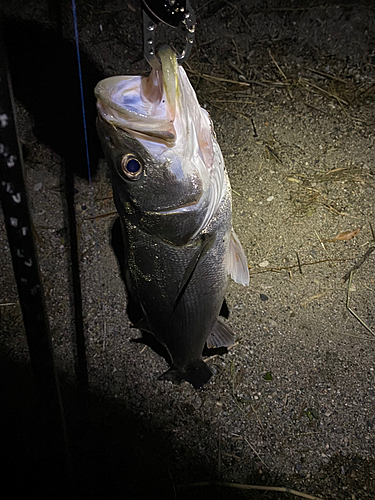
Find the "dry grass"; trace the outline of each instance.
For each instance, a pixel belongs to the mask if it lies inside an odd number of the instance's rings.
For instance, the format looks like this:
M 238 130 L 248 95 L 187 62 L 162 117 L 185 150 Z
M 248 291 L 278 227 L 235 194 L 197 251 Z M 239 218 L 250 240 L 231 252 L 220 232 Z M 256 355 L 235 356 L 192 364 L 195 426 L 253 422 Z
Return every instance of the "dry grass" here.
M 319 496 L 311 495 L 298 491 L 292 489 L 287 487 L 274 486 L 254 485 L 250 485 L 234 483 L 228 483 L 216 481 L 206 481 L 208 482 L 193 483 L 182 485 L 178 485 L 177 489 L 181 490 L 182 489 L 196 487 L 211 487 L 234 488 L 238 490 L 250 490 L 269 491 L 285 493 L 293 496 L 310 500 L 324 500 Z
M 343 211 L 340 207 L 325 194 L 328 184 L 359 184 L 373 186 L 375 182 L 374 176 L 369 171 L 362 167 L 357 165 L 349 165 L 331 169 L 322 169 L 313 171 L 293 174 L 286 179 L 291 183 L 290 199 L 294 206 L 295 210 L 293 215 L 301 217 L 311 217 L 320 206 L 337 215 L 341 215 L 355 217 Z
M 196 88 L 198 87 L 205 100 L 211 105 L 224 111 L 235 112 L 242 116 L 244 106 L 255 106 L 277 91 L 284 91 L 290 101 L 302 101 L 308 107 L 325 114 L 327 110 L 321 98 L 339 106 L 344 114 L 354 121 L 369 124 L 362 118 L 350 116 L 348 110 L 368 99 L 372 99 L 375 94 L 375 84 L 358 82 L 349 74 L 337 75 L 315 68 L 308 67 L 295 69 L 288 65 L 288 72 L 277 59 L 270 48 L 267 49 L 271 69 L 266 77 L 250 78 L 248 74 L 249 70 L 246 64 L 241 64 L 241 55 L 234 39 L 233 40 L 233 59 L 236 63 L 230 60 L 227 61 L 227 68 L 221 64 L 221 74 L 214 74 L 204 69 L 205 65 L 194 59 L 194 68 L 187 64 L 187 71 Z M 218 101 L 226 106 L 217 106 Z M 363 73 L 366 67 L 362 67 Z M 211 43 L 206 41 L 205 45 Z

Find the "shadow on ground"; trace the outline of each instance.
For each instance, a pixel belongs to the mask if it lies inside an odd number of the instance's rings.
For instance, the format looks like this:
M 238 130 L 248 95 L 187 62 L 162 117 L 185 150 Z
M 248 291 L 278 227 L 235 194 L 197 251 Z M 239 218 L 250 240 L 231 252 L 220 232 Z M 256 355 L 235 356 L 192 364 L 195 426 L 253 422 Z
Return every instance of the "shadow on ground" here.
M 71 452 L 75 488 L 79 497 L 86 498 L 136 498 L 188 499 L 196 496 L 195 488 L 177 491 L 178 484 L 219 479 L 217 472 L 209 465 L 210 457 L 203 457 L 191 450 L 187 442 L 177 457 L 172 436 L 154 425 L 152 421 L 129 408 L 126 401 L 116 400 L 92 393 L 87 396 L 87 412 L 84 418 L 79 393 L 60 376 Z M 61 469 L 57 460 L 58 450 L 48 448 L 50 437 L 43 426 L 34 395 L 33 377 L 30 366 L 1 357 L 1 381 L 3 379 L 1 425 L 3 431 L 2 450 L 6 465 L 3 476 L 15 498 L 34 494 L 41 498 L 64 496 L 68 489 L 68 477 Z M 215 488 L 205 488 L 204 498 L 222 498 Z M 229 498 L 239 498 L 240 492 L 229 492 Z
M 81 177 L 88 177 L 79 80 L 77 68 L 77 56 L 75 46 L 60 35 L 57 29 L 50 29 L 38 23 L 16 19 L 7 19 L 3 22 L 5 40 L 14 93 L 33 117 L 34 123 L 34 134 L 41 142 L 49 146 L 64 159 L 67 168 Z M 104 76 L 95 66 L 85 53 L 81 51 L 82 77 L 86 114 L 87 132 L 92 173 L 94 175 L 101 152 L 95 126 L 96 110 L 93 88 Z
M 121 400 L 111 398 L 99 393 L 90 393 L 87 397 L 86 414 L 82 414 L 82 394 L 61 376 L 63 399 L 71 446 L 73 473 L 80 498 L 134 498 L 197 499 L 244 498 L 261 499 L 292 498 L 291 494 L 235 490 L 214 486 L 192 487 L 181 491 L 176 487 L 180 484 L 225 479 L 236 478 L 230 465 L 220 474 L 217 457 L 189 444 L 189 431 L 183 444 L 176 438 L 176 434 L 156 423 L 156 415 L 152 416 L 131 404 L 133 394 L 123 395 Z M 71 171 L 86 178 L 87 174 L 76 56 L 74 44 L 63 39 L 56 31 L 38 23 L 13 20 L 6 21 L 5 32 L 15 95 L 32 116 L 36 137 L 59 154 Z M 7 465 L 2 471 L 4 490 L 12 491 L 12 497 L 28 497 L 34 494 L 42 498 L 60 498 L 67 487 L 67 476 L 62 474 L 52 446 L 48 446 L 48 438 L 35 401 L 32 372 L 29 366 L 15 361 L 6 354 L 0 360 L 1 399 L 0 428 L 3 433 L 1 449 Z M 244 478 L 247 484 L 287 486 L 326 499 L 375 498 L 374 482 L 372 478 L 375 462 L 361 457 L 337 454 L 317 470 L 312 468 L 308 478 L 297 472 L 289 477 L 276 475 L 273 470 L 264 470 L 255 454 L 251 461 L 241 463 Z M 101 152 L 95 129 L 95 104 L 92 89 L 103 76 L 85 54 L 81 54 L 91 160 L 94 169 Z M 215 432 L 209 421 L 199 420 L 204 433 Z M 13 326 L 14 339 L 19 342 L 20 330 Z M 348 424 L 345 431 L 350 439 L 350 429 Z M 70 204 L 74 212 L 72 194 Z M 338 415 L 338 421 L 347 417 Z M 73 187 L 71 177 L 68 186 Z M 144 397 L 153 397 L 151 392 Z M 357 449 L 350 445 L 348 449 Z
M 91 393 L 87 396 L 86 415 L 82 413 L 82 397 L 72 385 L 67 384 L 61 375 L 63 399 L 71 451 L 73 474 L 77 498 L 103 498 L 156 499 L 160 498 L 186 500 L 200 498 L 225 500 L 243 498 L 262 499 L 295 498 L 288 493 L 265 491 L 243 490 L 211 485 L 182 488 L 178 486 L 197 482 L 217 481 L 221 479 L 217 466 L 217 457 L 208 457 L 190 448 L 188 442 L 177 451 L 174 436 L 154 424 L 152 420 L 131 408 L 126 401 L 106 397 L 97 393 Z M 67 492 L 68 477 L 63 473 L 56 458 L 57 451 L 48 447 L 49 436 L 43 426 L 35 400 L 31 366 L 13 361 L 1 354 L 2 399 L 1 403 L 2 455 L 6 464 L 3 474 L 5 484 L 15 497 L 36 495 L 40 498 L 73 496 Z M 341 490 L 342 494 L 334 498 L 348 498 L 349 493 L 363 486 L 362 481 L 363 473 L 368 472 L 368 494 L 372 491 L 371 477 L 372 463 L 356 456 L 336 456 L 327 464 L 323 466 L 317 475 L 315 493 L 320 498 L 319 491 Z M 249 464 L 248 484 L 287 486 L 305 492 L 304 477 L 298 476 L 287 478 L 263 471 Z M 312 496 L 311 485 L 307 489 Z M 333 498 L 326 494 L 323 498 Z

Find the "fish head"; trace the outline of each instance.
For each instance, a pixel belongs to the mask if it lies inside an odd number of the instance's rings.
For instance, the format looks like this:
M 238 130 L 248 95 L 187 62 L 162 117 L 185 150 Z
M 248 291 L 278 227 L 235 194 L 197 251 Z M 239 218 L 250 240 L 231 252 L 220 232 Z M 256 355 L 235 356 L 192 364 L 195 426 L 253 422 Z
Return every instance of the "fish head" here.
M 173 50 L 167 47 L 159 52 L 161 70 L 153 70 L 148 77 L 132 76 L 111 77 L 99 82 L 95 90 L 99 115 L 97 128 L 110 170 L 116 205 L 120 215 L 142 226 L 146 231 L 174 244 L 183 244 L 197 236 L 213 214 L 221 193 L 223 171 L 224 167 L 220 150 L 216 142 L 208 113 L 199 106 L 197 99 L 184 70 L 178 65 Z

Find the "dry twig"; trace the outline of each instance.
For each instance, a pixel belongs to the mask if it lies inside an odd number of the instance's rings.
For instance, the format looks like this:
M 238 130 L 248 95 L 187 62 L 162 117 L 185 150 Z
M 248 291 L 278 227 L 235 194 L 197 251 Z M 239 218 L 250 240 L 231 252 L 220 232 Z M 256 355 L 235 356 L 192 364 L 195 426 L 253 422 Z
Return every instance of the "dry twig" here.
M 308 304 L 314 300 L 318 299 L 322 297 L 334 289 L 330 288 L 316 295 L 310 297 L 300 304 L 305 307 Z
M 339 103 L 346 105 L 350 104 L 345 100 L 338 96 L 337 93 L 326 90 L 310 81 L 305 78 L 299 78 L 298 84 L 299 83 L 301 87 L 308 91 L 312 91 L 310 90 L 313 89 L 319 94 L 330 97 L 334 99 Z
M 371 254 L 375 249 L 374 245 L 373 247 L 370 247 L 358 262 L 353 266 L 351 270 L 350 270 L 344 275 L 342 279 L 344 283 L 349 279 L 351 278 L 351 274 L 360 267 L 361 267 L 364 262 L 368 259 Z
M 321 245 L 326 253 L 330 261 L 333 263 L 332 259 L 331 259 L 329 254 L 322 240 L 316 231 L 315 232 L 315 233 L 318 239 L 321 244 Z
M 282 70 L 277 62 L 273 56 L 269 48 L 268 51 L 269 55 L 277 68 L 280 73 L 284 79 L 285 80 L 287 80 L 287 78 L 285 74 Z
M 178 489 L 182 489 L 186 487 L 220 486 L 225 487 L 246 490 L 276 491 L 291 494 L 298 497 L 310 500 L 324 500 L 320 497 L 314 496 L 285 487 L 264 486 L 239 484 L 237 483 L 229 483 L 217 481 L 208 481 L 206 482 L 201 482 L 193 483 L 182 485 L 177 486 Z
M 311 68 L 305 68 L 309 71 L 324 77 L 330 79 L 337 81 L 338 81 L 347 85 L 348 83 L 346 80 L 336 77 L 335 76 L 328 73 L 324 72 Z
M 280 273 L 285 270 L 288 271 L 292 269 L 301 267 L 306 266 L 316 265 L 321 263 L 330 262 L 345 262 L 350 261 L 355 259 L 353 258 L 347 258 L 343 259 L 324 259 L 308 263 L 304 263 L 300 262 L 300 265 L 296 264 L 291 266 L 273 267 L 260 270 L 258 270 L 250 271 L 250 275 L 254 274 L 258 274 L 266 272 L 278 272 Z
M 375 336 L 375 332 L 371 330 L 369 326 L 349 307 L 350 295 L 351 282 L 352 280 L 353 271 L 350 271 L 350 275 L 349 280 L 347 295 L 346 307 L 348 310 L 364 327 L 365 328 L 374 336 Z
M 300 260 L 298 252 L 296 250 L 296 253 L 298 265 L 299 270 L 300 274 L 304 274 L 303 273 Z
M 251 84 L 247 82 L 243 82 L 229 79 L 221 77 L 217 77 L 203 73 L 201 73 L 198 71 L 191 68 L 187 70 L 188 72 L 205 79 L 209 81 L 211 80 L 221 82 L 236 84 L 242 86 L 249 87 Z
M 369 223 L 372 235 L 372 239 L 374 243 L 375 241 L 375 232 L 373 227 L 371 223 Z
M 251 27 L 249 23 L 240 10 L 240 8 L 239 7 L 228 0 L 224 0 L 224 2 L 234 8 L 238 13 L 240 17 L 249 29 L 251 30 Z
M 271 469 L 267 466 L 267 465 L 262 459 L 259 454 L 255 449 L 251 443 L 250 443 L 246 437 L 244 437 L 244 438 L 246 442 L 259 459 L 264 466 L 269 470 Z

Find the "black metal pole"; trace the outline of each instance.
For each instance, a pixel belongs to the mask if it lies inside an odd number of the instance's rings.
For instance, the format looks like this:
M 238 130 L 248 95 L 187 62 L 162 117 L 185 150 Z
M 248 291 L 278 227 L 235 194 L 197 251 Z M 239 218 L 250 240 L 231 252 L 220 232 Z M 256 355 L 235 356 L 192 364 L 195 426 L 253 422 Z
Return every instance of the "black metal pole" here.
M 0 35 L 0 194 L 19 297 L 34 376 L 38 406 L 43 424 L 43 436 L 48 454 L 47 459 L 53 461 L 53 470 L 58 473 L 54 478 L 62 489 L 71 497 L 71 472 L 65 422 L 53 353 L 50 333 L 38 263 L 23 175 L 22 153 L 18 137 L 14 111 L 14 103 L 3 38 Z

